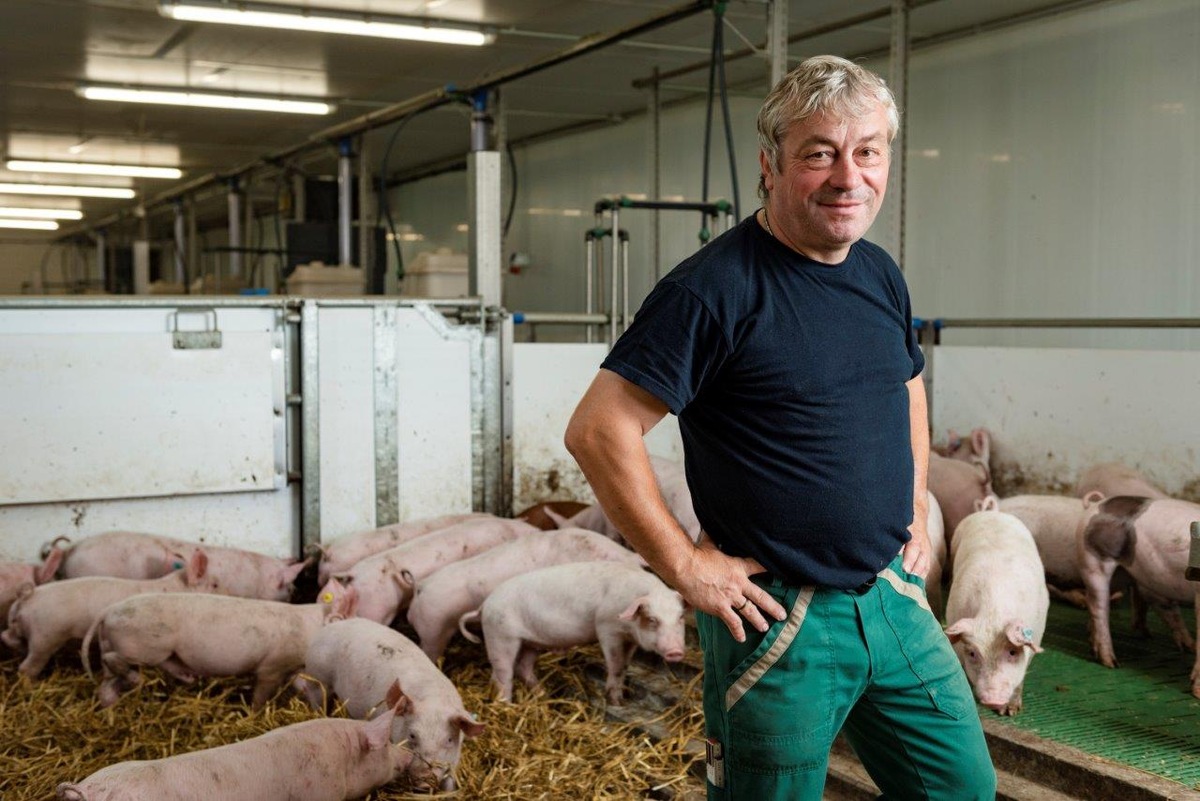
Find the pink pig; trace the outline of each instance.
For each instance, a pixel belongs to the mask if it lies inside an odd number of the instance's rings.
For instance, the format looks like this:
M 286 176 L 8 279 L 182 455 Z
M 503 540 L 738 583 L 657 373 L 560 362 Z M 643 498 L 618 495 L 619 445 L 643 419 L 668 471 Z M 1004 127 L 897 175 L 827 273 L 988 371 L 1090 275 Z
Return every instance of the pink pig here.
M 633 565 L 610 562 L 578 562 L 539 569 L 505 581 L 489 596 L 478 611 L 465 614 L 459 625 L 467 639 L 479 640 L 465 629 L 470 621 L 480 619 L 499 700 L 511 702 L 514 671 L 530 688 L 537 685 L 534 669 L 539 650 L 568 648 L 599 641 L 607 667 L 606 696 L 614 706 L 622 702 L 625 669 L 637 646 L 658 653 L 670 663 L 682 660 L 685 648 L 685 605 L 682 597 L 653 574 Z
M 529 534 L 543 535 L 541 530 L 526 522 L 493 517 L 464 521 L 447 528 L 427 534 L 358 562 L 345 573 L 336 575 L 351 584 L 357 591 L 359 597 L 358 616 L 389 625 L 399 612 L 406 608 L 411 598 L 415 582 L 444 566 Z
M 699 540 L 701 527 L 695 512 L 684 469 L 678 462 L 658 456 L 651 456 L 650 461 L 663 500 L 680 525 L 694 541 Z M 567 519 L 551 514 L 549 515 L 559 523 L 559 528 L 572 527 L 593 530 L 624 544 L 624 538 L 599 505 L 593 504 Z
M 0 633 L 7 624 L 9 609 L 25 585 L 37 586 L 53 580 L 64 555 L 62 549 L 52 548 L 42 565 L 7 562 L 0 562 Z
M 123 689 L 140 684 L 139 666 L 154 666 L 187 683 L 199 676 L 232 676 L 256 674 L 252 707 L 259 710 L 291 674 L 302 667 L 310 640 L 325 623 L 354 614 L 355 593 L 334 580 L 321 589 L 317 603 L 301 605 L 223 596 L 178 593 L 134 596 L 107 608 L 86 635 L 82 652 L 85 656 L 93 633 L 99 641 L 104 677 L 97 693 L 103 707 L 115 703 Z
M 1110 462 L 1092 466 L 1082 473 L 1075 487 L 1074 495 L 1083 498 L 1093 492 L 1098 492 L 1106 497 L 1125 496 L 1146 497 L 1156 499 L 1169 497 L 1162 490 L 1152 484 L 1137 470 L 1116 462 Z
M 553 530 L 536 537 L 524 537 L 439 569 L 417 583 L 416 591 L 407 614 L 408 620 L 417 633 L 422 651 L 435 662 L 458 629 L 458 621 L 464 613 L 478 608 L 497 586 L 511 577 L 543 567 L 570 562 L 607 560 L 642 565 L 642 560 L 636 553 L 596 532 L 578 528 Z
M 11 607 L 8 628 L 0 637 L 10 648 L 18 649 L 24 640 L 29 652 L 18 670 L 31 679 L 40 674 L 51 657 L 70 640 L 81 640 L 95 621 L 108 606 L 131 596 L 148 593 L 184 592 L 191 590 L 212 593 L 216 586 L 207 576 L 207 556 L 203 550 L 197 550 L 185 567 L 160 578 L 143 580 L 103 577 L 85 577 L 58 581 L 33 589 L 30 585 Z
M 482 513 L 462 513 L 423 518 L 395 524 L 371 530 L 348 534 L 316 548 L 322 554 L 318 570 L 318 582 L 323 586 L 333 575 L 346 572 L 359 561 L 428 533 L 445 528 L 466 520 L 493 517 Z
M 453 773 L 460 759 L 463 738 L 478 737 L 484 729 L 465 709 L 460 695 L 448 678 L 404 635 L 371 620 L 357 618 L 331 623 L 315 635 L 307 651 L 304 671 L 294 683 L 314 708 L 323 710 L 334 697 L 342 700 L 350 717 L 369 719 L 382 708 L 380 703 L 389 686 L 401 686 L 405 699 L 392 724 L 392 739 L 396 742 L 404 741 L 415 757 L 408 770 L 415 783 L 423 789 L 456 790 Z
M 1091 620 L 1092 651 L 1106 667 L 1117 667 L 1109 627 L 1110 581 L 1119 564 L 1165 615 L 1179 615 L 1174 603 L 1200 603 L 1199 585 L 1185 578 L 1190 546 L 1190 525 L 1200 519 L 1200 504 L 1168 498 L 1153 499 L 1142 497 L 1120 496 L 1104 500 L 1078 536 L 1078 550 Z M 1196 644 L 1181 623 L 1172 627 L 1174 639 L 1180 648 L 1197 648 Z M 1193 695 L 1200 698 L 1200 652 L 1198 648 L 1191 676 Z
M 995 510 L 995 500 L 989 499 L 980 511 L 964 517 L 950 546 L 953 577 L 946 604 L 947 633 L 980 703 L 1003 715 L 1014 715 L 1022 709 L 1023 680 L 1033 654 L 1039 653 L 1050 601 L 1035 541 L 1028 529 L 1016 516 Z
M 396 708 L 405 702 L 396 687 L 384 702 L 396 705 L 371 722 L 332 718 L 317 719 L 284 726 L 245 741 L 154 760 L 122 762 L 105 768 L 75 784 L 63 783 L 56 788 L 59 801 L 286 801 L 344 801 L 361 797 L 403 775 L 412 757 L 403 745 L 390 745 L 389 736 Z
M 169 554 L 179 554 L 187 561 L 198 548 L 204 548 L 209 558 L 208 572 L 224 594 L 268 600 L 287 600 L 291 594 L 293 582 L 305 566 L 304 562 L 289 561 L 246 550 L 210 545 L 157 535 L 122 531 L 114 531 L 91 536 L 67 548 L 62 570 L 64 577 L 105 576 L 139 579 L 158 578 L 181 566 Z M 67 539 L 60 536 L 51 546 Z

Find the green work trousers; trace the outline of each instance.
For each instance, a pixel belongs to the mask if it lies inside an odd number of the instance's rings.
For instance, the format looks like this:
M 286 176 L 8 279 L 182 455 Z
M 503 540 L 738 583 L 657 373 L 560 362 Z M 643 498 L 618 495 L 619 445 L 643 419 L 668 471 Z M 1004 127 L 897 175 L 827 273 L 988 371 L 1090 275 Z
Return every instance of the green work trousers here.
M 969 684 L 954 653 L 926 601 L 923 580 L 904 571 L 899 556 L 867 586 L 851 591 L 788 586 L 765 575 L 754 579 L 790 612 L 786 621 L 775 621 L 764 635 L 746 625 L 747 641 L 736 643 L 720 619 L 698 612 L 698 629 L 704 654 L 704 706 L 708 744 L 708 797 L 710 801 L 821 801 L 832 742 L 840 730 L 888 801 L 995 799 L 996 779 Z

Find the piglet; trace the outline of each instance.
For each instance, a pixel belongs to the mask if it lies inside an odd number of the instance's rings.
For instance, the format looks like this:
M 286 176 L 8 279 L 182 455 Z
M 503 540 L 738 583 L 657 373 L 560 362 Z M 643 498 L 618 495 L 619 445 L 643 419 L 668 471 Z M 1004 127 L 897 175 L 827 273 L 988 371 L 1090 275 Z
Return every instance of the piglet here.
M 1125 496 L 1133 496 L 1157 499 L 1169 497 L 1138 471 L 1126 465 L 1114 461 L 1091 466 L 1082 473 L 1074 489 L 1075 497 L 1083 498 L 1096 491 L 1106 497 Z
M 701 526 L 695 512 L 684 469 L 678 462 L 658 456 L 650 456 L 650 462 L 660 492 L 667 507 L 680 525 L 695 542 L 700 538 Z M 569 527 L 590 529 L 624 544 L 624 538 L 599 504 L 594 504 L 567 518 L 560 518 L 553 514 L 549 515 L 558 522 L 560 527 Z
M 66 554 L 62 564 L 63 577 L 104 576 L 139 579 L 159 578 L 177 568 L 176 560 L 169 554 L 179 554 L 187 561 L 198 548 L 205 548 L 209 561 L 208 570 L 222 593 L 242 597 L 284 601 L 290 597 L 294 581 L 305 566 L 304 562 L 280 559 L 248 550 L 203 544 L 164 536 L 124 531 L 112 531 L 91 536 L 64 549 Z M 60 537 L 47 547 L 52 547 L 68 539 Z
M 244 741 L 160 759 L 123 762 L 102 769 L 75 784 L 63 783 L 56 788 L 59 801 L 275 801 L 344 801 L 359 798 L 403 775 L 412 757 L 404 745 L 391 745 L 389 737 L 394 715 L 406 703 L 397 686 L 387 696 L 388 711 L 370 722 L 326 717 L 285 726 Z
M 417 633 L 421 649 L 431 660 L 436 661 L 458 629 L 458 621 L 464 613 L 478 608 L 495 588 L 511 577 L 540 568 L 570 562 L 595 561 L 613 561 L 634 564 L 644 564 L 637 554 L 597 532 L 574 528 L 553 531 L 537 537 L 524 537 L 488 550 L 473 557 L 449 564 L 416 583 L 416 590 L 406 617 Z
M 987 501 L 983 510 L 963 518 L 950 545 L 953 578 L 946 605 L 946 631 L 980 703 L 1002 715 L 1014 715 L 1021 710 L 1023 681 L 1032 656 L 1042 651 L 1040 644 L 1045 629 L 1049 598 L 1034 537 L 1016 516 L 995 510 L 995 500 Z
M 223 596 L 187 594 L 137 595 L 107 608 L 88 632 L 83 645 L 84 664 L 91 675 L 86 653 L 93 634 L 99 642 L 104 676 L 97 693 L 103 707 L 116 703 L 123 689 L 141 683 L 139 666 L 157 666 L 183 682 L 191 682 L 198 676 L 221 676 L 256 675 L 251 707 L 259 710 L 291 674 L 302 667 L 310 640 L 325 623 L 354 614 L 355 592 L 332 579 L 319 593 L 317 603 L 301 605 Z
M 614 706 L 622 702 L 625 669 L 636 647 L 659 653 L 668 663 L 682 660 L 685 650 L 685 605 L 682 597 L 653 574 L 633 565 L 613 562 L 578 562 L 544 568 L 514 577 L 496 588 L 478 611 L 464 614 L 459 627 L 468 639 L 479 641 L 466 627 L 477 618 L 481 623 L 498 699 L 511 702 L 514 671 L 530 688 L 537 685 L 534 668 L 538 652 L 599 642 L 607 666 L 606 697 Z
M 947 549 L 944 518 L 936 497 L 932 493 L 927 491 L 928 510 L 926 524 L 926 529 L 931 545 L 930 565 L 925 578 L 927 590 L 926 594 L 932 611 L 937 618 L 941 618 L 944 607 L 944 600 L 942 584 L 942 577 L 946 570 L 948 553 Z
M 1176 499 L 1119 496 L 1104 500 L 1081 532 L 1077 544 L 1091 622 L 1092 651 L 1106 667 L 1117 666 L 1109 625 L 1110 581 L 1119 564 L 1126 569 L 1137 584 L 1164 614 L 1179 615 L 1174 603 L 1200 603 L 1199 585 L 1185 578 L 1190 546 L 1190 524 L 1200 520 L 1200 505 Z M 1200 699 L 1200 652 L 1198 648 L 1191 676 L 1191 693 Z M 1172 626 L 1175 642 L 1180 648 L 1197 647 L 1189 635 L 1185 638 Z M 1188 634 L 1180 620 L 1179 629 Z
M 53 580 L 64 555 L 62 549 L 52 548 L 43 563 L 39 565 L 24 563 L 0 562 L 0 632 L 7 625 L 8 613 L 11 606 L 26 585 L 33 586 L 41 585 Z
M 558 528 L 564 520 L 571 517 L 588 508 L 588 504 L 572 501 L 545 501 L 526 508 L 512 517 L 528 522 L 543 530 L 550 530 Z
M 492 517 L 464 521 L 449 527 L 427 534 L 358 562 L 347 572 L 336 577 L 349 583 L 357 590 L 359 598 L 358 616 L 389 625 L 397 614 L 408 606 L 414 589 L 414 583 L 447 564 L 476 555 L 486 550 L 530 534 L 542 535 L 541 530 L 526 522 Z
M 17 670 L 31 679 L 39 675 L 51 657 L 70 640 L 81 640 L 95 621 L 109 605 L 138 594 L 194 591 L 213 592 L 217 587 L 207 573 L 207 554 L 198 549 L 184 567 L 158 579 L 139 580 L 96 576 L 61 580 L 35 588 L 30 585 L 11 607 L 8 628 L 0 636 L 7 645 L 17 651 L 24 643 L 29 652 Z
M 422 535 L 451 526 L 466 520 L 493 517 L 482 513 L 458 513 L 417 519 L 365 531 L 347 534 L 323 545 L 315 546 L 321 557 L 318 569 L 318 582 L 323 586 L 333 575 L 346 572 L 357 562 L 388 549 L 405 543 Z
M 342 700 L 350 717 L 368 719 L 384 708 L 381 702 L 390 685 L 402 687 L 405 698 L 392 723 L 392 741 L 405 743 L 415 756 L 408 771 L 416 786 L 422 789 L 456 790 L 453 774 L 460 758 L 463 737 L 478 737 L 485 728 L 466 711 L 457 689 L 406 636 L 374 621 L 358 618 L 331 623 L 315 635 L 306 653 L 304 672 L 298 675 L 295 684 L 314 708 L 324 710 L 332 696 Z

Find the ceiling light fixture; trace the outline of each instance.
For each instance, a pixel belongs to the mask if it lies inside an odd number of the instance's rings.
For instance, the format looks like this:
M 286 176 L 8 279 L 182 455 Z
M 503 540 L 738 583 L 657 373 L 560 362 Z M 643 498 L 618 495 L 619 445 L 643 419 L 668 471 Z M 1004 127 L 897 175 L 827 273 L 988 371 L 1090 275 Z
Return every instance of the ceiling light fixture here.
M 95 175 L 152 178 L 177 179 L 182 177 L 182 172 L 179 168 L 73 162 L 10 160 L 6 162 L 7 169 L 16 171 Z
M 88 84 L 78 88 L 77 93 L 86 99 L 169 105 L 321 115 L 331 114 L 335 107 L 327 102 L 253 95 L 228 94 L 175 90 L 123 87 Z
M 81 210 L 45 208 L 17 207 L 0 207 L 0 218 L 16 218 L 80 220 L 84 217 Z
M 133 189 L 114 187 L 61 185 L 26 183 L 0 183 L 0 194 L 30 194 L 125 199 L 132 199 L 137 195 Z
M 5 228 L 52 231 L 59 229 L 59 224 L 53 221 L 35 220 L 4 219 L 0 217 L 0 228 Z
M 159 11 L 165 16 L 180 20 L 327 33 L 402 39 L 449 44 L 480 46 L 494 42 L 495 35 L 479 27 L 445 20 L 406 16 L 340 13 L 334 10 L 319 10 L 251 2 L 230 3 L 219 0 L 160 0 Z

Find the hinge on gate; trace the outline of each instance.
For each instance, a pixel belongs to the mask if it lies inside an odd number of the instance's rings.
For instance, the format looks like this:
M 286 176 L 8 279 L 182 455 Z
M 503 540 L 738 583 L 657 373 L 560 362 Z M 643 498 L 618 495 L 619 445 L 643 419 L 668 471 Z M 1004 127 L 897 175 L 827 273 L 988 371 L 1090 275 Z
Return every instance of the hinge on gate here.
M 222 345 L 222 336 L 217 324 L 217 317 L 215 309 L 210 307 L 198 307 L 200 308 L 179 309 L 171 313 L 170 318 L 171 331 L 173 339 L 173 348 L 178 349 L 219 349 Z M 179 317 L 186 314 L 204 314 L 205 329 L 200 331 L 179 331 Z M 211 328 L 209 318 L 211 315 Z

